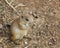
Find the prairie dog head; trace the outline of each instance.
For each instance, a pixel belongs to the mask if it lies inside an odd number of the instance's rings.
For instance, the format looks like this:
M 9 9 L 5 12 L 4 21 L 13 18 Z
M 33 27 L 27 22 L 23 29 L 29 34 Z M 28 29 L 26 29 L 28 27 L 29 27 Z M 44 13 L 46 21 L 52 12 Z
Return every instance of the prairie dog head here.
M 29 27 L 31 22 L 33 22 L 33 20 L 31 16 L 21 16 L 18 21 L 18 23 L 21 29 L 28 29 Z

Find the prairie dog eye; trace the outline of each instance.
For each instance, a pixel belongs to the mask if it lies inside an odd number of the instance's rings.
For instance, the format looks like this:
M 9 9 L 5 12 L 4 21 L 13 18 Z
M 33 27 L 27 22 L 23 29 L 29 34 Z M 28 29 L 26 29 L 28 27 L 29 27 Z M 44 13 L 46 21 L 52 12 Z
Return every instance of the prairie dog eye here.
M 30 20 L 26 18 L 25 20 L 28 21 Z
M 21 16 L 21 18 L 25 21 L 29 21 L 29 18 L 26 16 Z

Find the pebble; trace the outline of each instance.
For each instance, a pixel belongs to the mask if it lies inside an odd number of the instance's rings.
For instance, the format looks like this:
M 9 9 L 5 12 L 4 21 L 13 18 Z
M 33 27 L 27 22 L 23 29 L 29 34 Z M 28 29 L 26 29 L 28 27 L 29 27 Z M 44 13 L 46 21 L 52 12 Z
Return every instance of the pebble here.
M 28 44 L 26 41 L 25 44 Z
M 28 48 L 28 46 L 24 47 L 27 48 Z

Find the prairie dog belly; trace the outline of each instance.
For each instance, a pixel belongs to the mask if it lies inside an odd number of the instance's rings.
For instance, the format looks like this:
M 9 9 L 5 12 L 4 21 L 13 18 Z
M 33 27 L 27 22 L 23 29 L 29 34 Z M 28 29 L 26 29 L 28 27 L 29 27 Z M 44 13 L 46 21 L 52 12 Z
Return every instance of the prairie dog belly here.
M 18 24 L 16 22 L 12 24 L 11 29 L 11 33 L 12 35 L 11 39 L 13 40 L 22 39 L 24 35 L 27 35 L 27 30 L 23 30 L 19 28 Z

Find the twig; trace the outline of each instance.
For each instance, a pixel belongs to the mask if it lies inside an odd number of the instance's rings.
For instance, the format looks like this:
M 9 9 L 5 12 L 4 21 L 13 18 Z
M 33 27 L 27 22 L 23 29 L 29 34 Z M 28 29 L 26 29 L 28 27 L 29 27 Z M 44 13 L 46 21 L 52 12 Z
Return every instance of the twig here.
M 4 1 L 16 12 L 20 17 L 20 13 L 18 13 L 18 11 L 6 0 Z
M 25 5 L 21 3 L 15 6 L 15 8 L 16 8 L 20 6 L 24 7 Z

